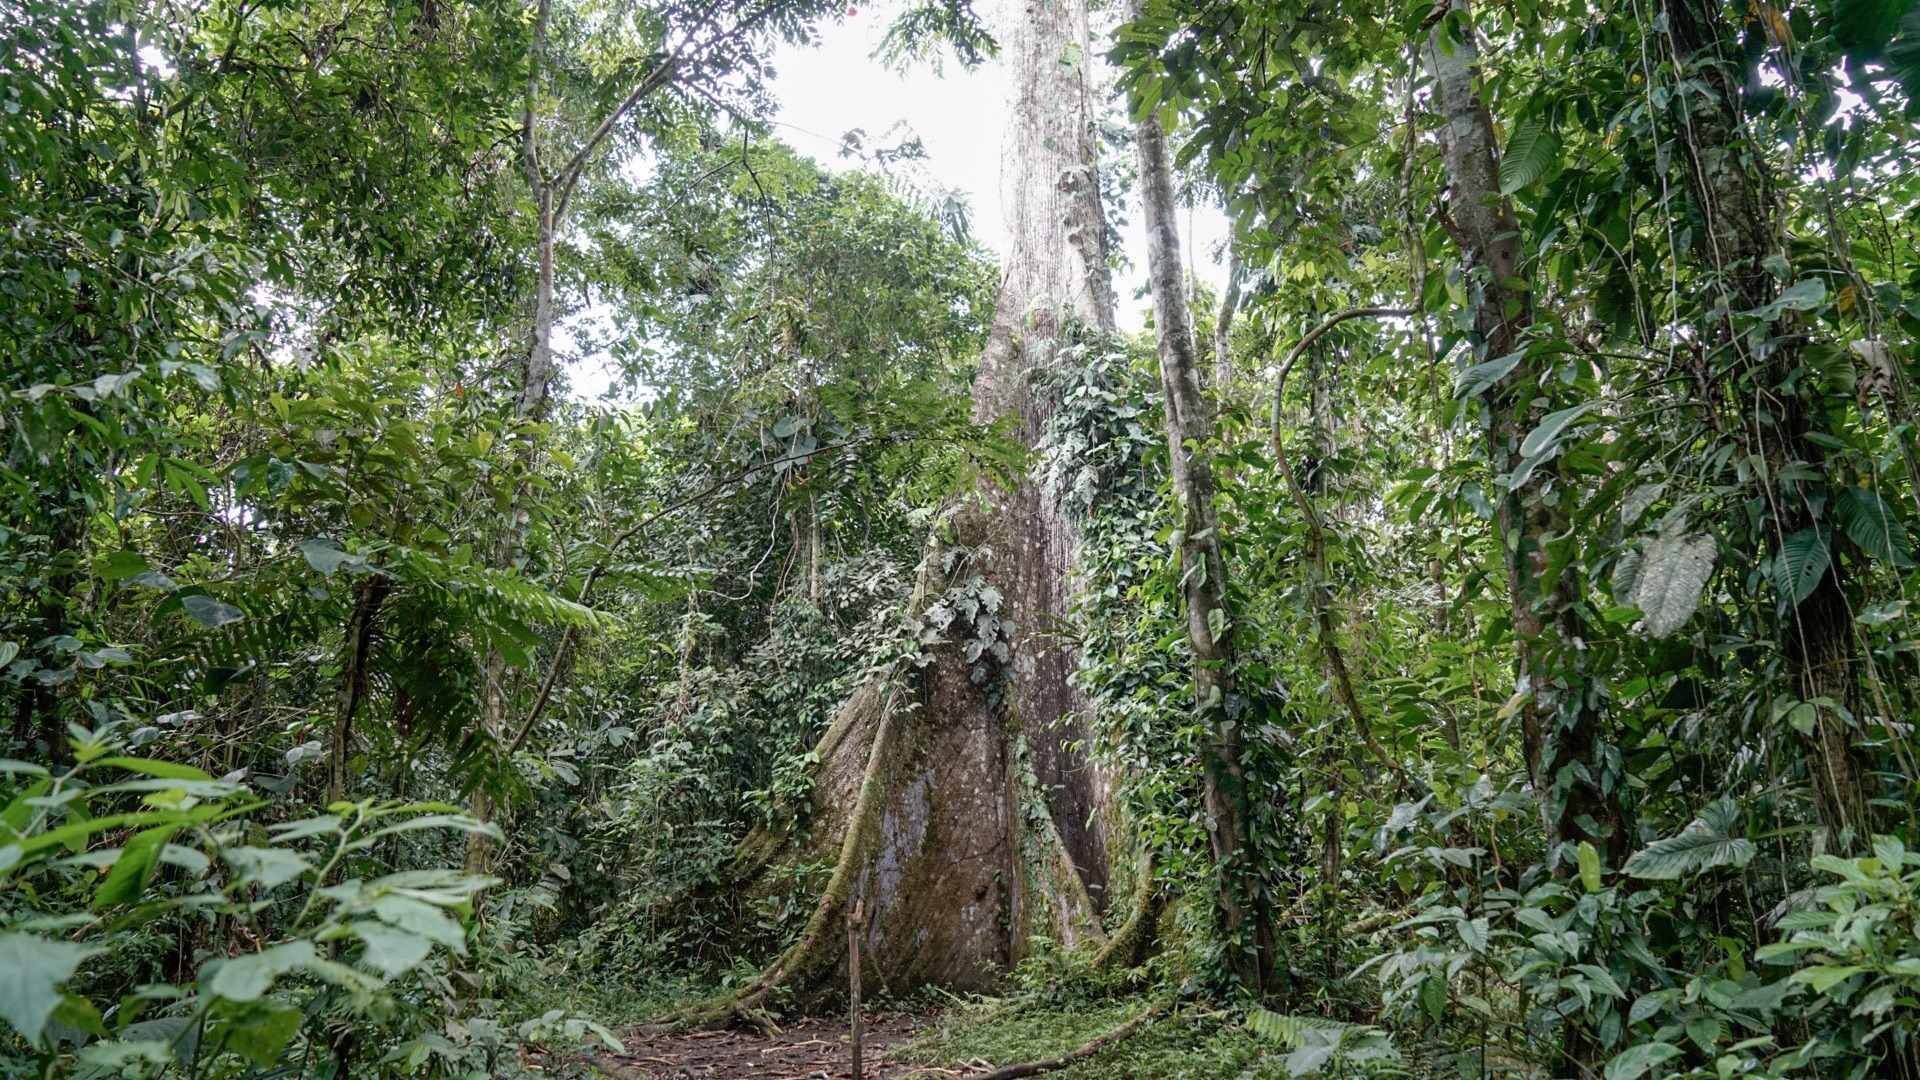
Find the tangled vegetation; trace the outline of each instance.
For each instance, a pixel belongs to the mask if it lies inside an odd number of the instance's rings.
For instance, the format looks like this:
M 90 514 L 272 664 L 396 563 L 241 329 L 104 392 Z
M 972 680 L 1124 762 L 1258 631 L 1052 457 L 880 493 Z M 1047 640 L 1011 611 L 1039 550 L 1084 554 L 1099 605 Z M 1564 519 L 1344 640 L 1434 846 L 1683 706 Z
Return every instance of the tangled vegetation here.
M 1620 0 L 1594 4 L 1255 0 L 894 4 L 883 51 L 898 65 L 1003 55 L 1011 80 L 1064 80 L 1090 107 L 1017 93 L 1008 173 L 1034 200 L 1001 259 L 971 238 L 966 206 L 913 169 L 911 143 L 826 168 L 773 137 L 770 60 L 854 14 L 824 1 L 0 0 L 0 701 L 0 1074 L 48 1077 L 589 1076 L 632 1026 L 772 1023 L 843 1002 L 848 932 L 869 957 L 867 1000 L 940 1013 L 901 1056 L 933 1068 L 1034 1061 L 1082 1077 L 1920 1077 L 1920 413 L 1919 9 L 1901 0 Z M 1148 329 L 1114 330 L 1111 240 L 1137 209 L 1151 231 Z M 1224 289 L 1180 273 L 1175 204 L 1221 206 L 1233 224 Z M 1023 275 L 1067 265 L 1074 296 L 1018 294 Z M 615 390 L 596 403 L 568 383 L 600 367 Z

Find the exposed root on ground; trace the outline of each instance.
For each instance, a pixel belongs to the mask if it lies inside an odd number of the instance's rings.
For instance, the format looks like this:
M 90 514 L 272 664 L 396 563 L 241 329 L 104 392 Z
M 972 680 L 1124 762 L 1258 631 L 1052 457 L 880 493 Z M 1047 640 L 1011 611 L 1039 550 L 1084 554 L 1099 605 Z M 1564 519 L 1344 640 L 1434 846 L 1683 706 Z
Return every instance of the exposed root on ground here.
M 1008 1065 L 984 1073 L 968 1074 L 945 1068 L 925 1068 L 906 1074 L 900 1080 L 941 1076 L 963 1076 L 967 1080 L 1015 1080 L 1069 1067 L 1129 1038 L 1167 1012 L 1172 1002 L 1161 1002 L 1073 1050 L 1053 1057 Z

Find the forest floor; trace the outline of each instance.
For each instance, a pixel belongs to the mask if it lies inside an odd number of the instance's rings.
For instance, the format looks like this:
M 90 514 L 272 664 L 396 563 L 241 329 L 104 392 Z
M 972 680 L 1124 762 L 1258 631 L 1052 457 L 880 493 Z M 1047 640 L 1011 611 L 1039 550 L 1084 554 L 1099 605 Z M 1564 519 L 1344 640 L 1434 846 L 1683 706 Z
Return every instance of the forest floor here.
M 898 1080 L 920 1069 L 922 1078 L 963 1080 L 989 1073 L 994 1067 L 1062 1054 L 1137 1014 L 1143 1003 L 1132 1000 L 1065 1001 L 1012 1008 L 988 998 L 963 1006 L 868 1013 L 864 1043 L 867 1080 Z M 775 1037 L 742 1030 L 672 1032 L 646 1035 L 622 1031 L 625 1053 L 596 1055 L 585 1061 L 589 1074 L 624 1080 L 851 1080 L 847 1024 L 844 1016 L 794 1020 Z M 1277 1047 L 1261 1044 L 1227 1014 L 1199 1008 L 1167 1015 L 1123 1042 L 1049 1076 L 1064 1080 L 1216 1080 L 1222 1077 L 1282 1077 Z
M 770 1036 L 740 1030 L 672 1032 L 654 1035 L 625 1034 L 626 1053 L 598 1055 L 593 1062 L 604 1075 L 622 1080 L 707 1080 L 711 1078 L 758 1078 L 762 1080 L 838 1080 L 851 1077 L 849 1030 L 845 1019 L 812 1018 L 785 1027 L 780 1035 Z M 919 1067 L 907 1062 L 889 1060 L 886 1053 L 924 1033 L 933 1019 L 927 1014 L 893 1013 L 867 1016 L 863 1041 L 867 1080 L 893 1080 Z

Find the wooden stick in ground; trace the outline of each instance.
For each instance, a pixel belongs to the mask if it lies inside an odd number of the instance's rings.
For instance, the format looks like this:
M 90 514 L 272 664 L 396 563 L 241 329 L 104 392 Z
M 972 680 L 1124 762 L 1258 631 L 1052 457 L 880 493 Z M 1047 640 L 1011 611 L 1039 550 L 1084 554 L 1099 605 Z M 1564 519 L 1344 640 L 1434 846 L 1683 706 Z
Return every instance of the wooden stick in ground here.
M 1162 1002 L 1069 1052 L 1049 1058 L 1009 1065 L 983 1074 L 967 1077 L 967 1080 L 1014 1080 L 1068 1067 L 1130 1037 L 1165 1013 L 1172 1003 Z M 920 1069 L 899 1079 L 910 1080 L 923 1076 L 954 1075 L 947 1069 Z
M 851 1060 L 853 1080 L 864 1080 L 862 1056 L 862 1018 L 861 1011 L 859 933 L 863 925 L 863 899 L 855 903 L 848 920 L 849 976 L 851 1019 Z

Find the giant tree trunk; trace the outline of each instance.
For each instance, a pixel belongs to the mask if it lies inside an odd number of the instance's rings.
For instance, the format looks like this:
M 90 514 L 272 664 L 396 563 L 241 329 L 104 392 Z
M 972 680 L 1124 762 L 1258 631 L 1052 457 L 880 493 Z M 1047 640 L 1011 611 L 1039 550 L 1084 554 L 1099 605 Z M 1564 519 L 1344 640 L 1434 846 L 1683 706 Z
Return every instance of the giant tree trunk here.
M 1225 943 L 1228 969 L 1242 986 L 1257 990 L 1275 965 L 1256 854 L 1249 839 L 1242 718 L 1234 714 L 1233 627 L 1211 465 L 1210 413 L 1201 386 L 1193 327 L 1184 291 L 1171 167 L 1165 137 L 1156 114 L 1151 111 L 1135 126 L 1148 242 L 1148 271 L 1153 298 L 1173 490 L 1180 510 L 1182 595 L 1192 667 L 1195 714 L 1203 726 L 1203 801 L 1210 821 L 1209 840 L 1215 872 L 1215 914 Z
M 1102 940 L 1089 889 L 1106 881 L 1101 785 L 1085 754 L 1085 705 L 1068 681 L 1078 659 L 1056 633 L 1070 612 L 1074 536 L 1059 496 L 1029 481 L 950 514 L 946 540 L 930 544 L 911 609 L 943 634 L 915 666 L 896 666 L 870 679 L 853 694 L 819 744 L 812 800 L 793 830 L 758 830 L 744 841 L 720 887 L 753 892 L 774 867 L 816 863 L 832 866 L 801 936 L 748 987 L 675 1014 L 677 1020 L 711 1022 L 748 1014 L 782 992 L 802 999 L 834 987 L 846 966 L 838 935 L 855 903 L 865 909 L 863 981 L 900 993 L 925 984 L 980 989 L 1021 958 L 1031 936 L 1042 933 L 1067 946 Z M 1085 60 L 1089 43 L 1085 0 L 1012 0 L 1001 33 L 1012 85 L 1004 178 L 1009 245 L 993 328 L 975 384 L 975 416 L 984 423 L 1010 417 L 1017 437 L 1032 447 L 1043 437 L 1052 408 L 1042 377 L 1073 334 L 1105 335 L 1113 326 Z M 990 649 L 968 656 L 969 640 L 998 642 L 1004 663 Z
M 1787 255 L 1776 234 L 1776 215 L 1764 158 L 1746 139 L 1741 120 L 1741 76 L 1727 68 L 1726 57 L 1743 55 L 1731 40 L 1720 5 L 1712 0 L 1675 0 L 1666 7 L 1673 43 L 1706 92 L 1690 95 L 1685 160 L 1705 228 L 1695 253 L 1709 271 L 1711 295 L 1720 302 L 1706 331 L 1724 357 L 1722 368 L 1736 386 L 1729 395 L 1748 415 L 1741 427 L 1748 452 L 1760 456 L 1769 466 L 1761 480 L 1772 519 L 1766 526 L 1766 543 L 1777 557 L 1783 539 L 1814 525 L 1807 482 L 1773 480 L 1790 463 L 1810 463 L 1825 477 L 1828 452 L 1814 440 L 1813 404 L 1794 382 L 1805 342 L 1789 316 L 1765 328 L 1766 342 L 1754 342 L 1734 313 L 1762 308 L 1776 297 L 1776 281 L 1763 264 L 1769 254 Z M 1823 698 L 1849 706 L 1857 704 L 1854 671 L 1858 663 L 1840 560 L 1829 550 L 1828 568 L 1812 592 L 1795 603 L 1791 597 L 1777 632 L 1799 700 Z M 1806 744 L 1816 815 L 1835 845 L 1864 839 L 1873 824 L 1849 725 L 1831 709 L 1822 709 Z
M 1099 185 L 1092 99 L 1086 72 L 1090 46 L 1086 0 L 1006 0 L 1002 35 L 1011 99 L 1003 152 L 1003 202 L 1008 245 L 993 326 L 975 385 L 975 418 L 983 422 L 1013 417 L 1019 439 L 1029 447 L 1038 445 L 1054 408 L 1047 389 L 1039 381 L 1072 335 L 1105 336 L 1113 331 L 1113 298 Z M 1079 656 L 1058 631 L 1069 619 L 1076 535 L 1059 493 L 1028 482 L 998 497 L 1000 515 L 1016 523 L 1003 563 L 1015 628 L 1013 703 L 1039 784 L 1047 791 L 1052 818 L 1083 881 L 1104 907 L 1107 859 L 1102 815 L 1105 785 L 1083 748 L 1088 743 L 1085 699 L 1068 683 Z
M 1584 626 L 1572 576 L 1547 580 L 1547 542 L 1567 532 L 1554 463 L 1548 460 L 1502 497 L 1495 516 L 1507 572 L 1518 659 L 1517 698 L 1526 762 L 1554 844 L 1589 841 L 1615 861 L 1626 854 L 1617 791 L 1606 784 L 1599 759 L 1596 711 L 1577 669 Z M 1533 304 L 1521 264 L 1523 239 L 1509 200 L 1500 193 L 1494 125 L 1479 91 L 1475 35 L 1467 0 L 1452 0 L 1451 9 L 1461 15 L 1459 40 L 1445 40 L 1452 19 L 1439 22 L 1426 48 L 1441 125 L 1440 142 L 1448 193 L 1448 228 L 1462 255 L 1462 277 L 1469 282 L 1478 359 L 1505 357 L 1523 347 L 1523 333 L 1533 322 Z M 1521 461 L 1520 444 L 1547 411 L 1536 366 L 1524 357 L 1487 392 L 1485 407 L 1492 470 L 1510 476 Z

